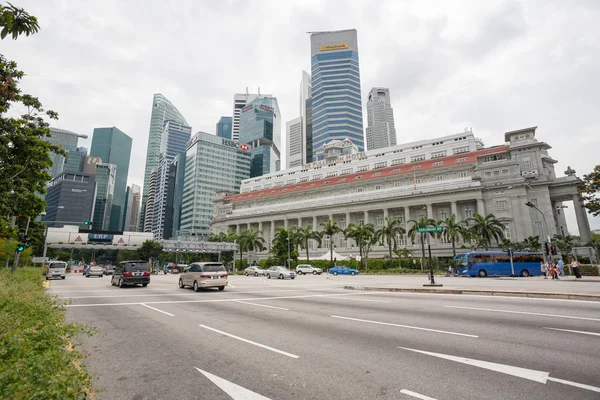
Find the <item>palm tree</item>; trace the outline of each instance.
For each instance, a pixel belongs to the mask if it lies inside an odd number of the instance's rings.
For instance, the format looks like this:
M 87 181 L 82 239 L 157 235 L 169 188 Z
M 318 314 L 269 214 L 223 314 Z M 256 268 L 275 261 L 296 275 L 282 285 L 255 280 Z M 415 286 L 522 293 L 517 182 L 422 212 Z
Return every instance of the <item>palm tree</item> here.
M 321 245 L 321 233 L 312 229 L 312 225 L 310 223 L 307 227 L 303 228 L 299 228 L 296 232 L 297 239 L 300 245 L 300 247 L 306 250 L 306 254 L 307 264 L 309 264 L 309 240 L 316 240 L 319 246 Z
M 456 221 L 456 216 L 454 214 L 442 221 L 440 221 L 440 225 L 444 225 L 444 232 L 447 238 L 451 240 L 453 253 L 453 260 L 456 255 L 456 243 L 464 233 L 465 229 L 465 224 L 461 221 Z
M 416 235 L 419 234 L 421 245 L 422 254 L 421 261 L 421 267 L 423 270 L 423 261 L 425 257 L 425 247 L 424 242 L 423 233 L 417 230 L 431 226 L 437 226 L 437 221 L 431 218 L 426 217 L 422 216 L 415 220 L 409 220 L 408 222 L 413 224 L 409 230 L 408 235 L 410 238 L 412 243 L 414 244 Z
M 378 243 L 380 239 L 376 233 L 374 225 L 370 223 L 365 225 L 366 229 L 363 237 L 362 237 L 364 257 L 365 259 L 365 271 L 369 270 L 368 269 L 368 256 L 372 246 Z
M 525 238 L 522 243 L 525 250 L 530 251 L 540 251 L 541 249 L 541 245 L 538 236 L 530 236 L 526 238 Z
M 481 240 L 481 244 L 485 247 L 486 251 L 494 238 L 499 243 L 504 237 L 504 232 L 505 226 L 498 220 L 497 220 L 493 214 L 489 214 L 485 217 L 476 212 L 473 217 L 468 219 L 470 231 L 476 234 Z
M 252 226 L 240 234 L 238 242 L 240 249 L 240 266 L 242 265 L 243 255 L 243 251 L 261 251 L 265 249 L 265 241 L 262 236 L 262 232 L 257 230 Z
M 333 237 L 336 233 L 341 232 L 341 230 L 336 223 L 336 222 L 330 219 L 326 222 L 322 222 L 320 227 L 323 227 L 322 234 L 324 235 L 328 235 L 330 238 L 330 267 L 333 267 Z
M 387 243 L 388 247 L 389 255 L 390 268 L 393 268 L 392 261 L 392 243 L 394 250 L 396 247 L 396 239 L 397 235 L 402 235 L 405 233 L 405 229 L 401 226 L 399 221 L 395 219 L 391 220 L 386 216 L 384 226 L 376 232 L 378 238 Z
M 345 238 L 350 238 L 355 240 L 359 248 L 359 252 L 361 260 L 360 263 L 362 267 L 363 264 L 363 255 L 365 248 L 366 243 L 368 239 L 375 236 L 375 229 L 373 223 L 364 224 L 360 224 L 350 223 L 344 231 Z

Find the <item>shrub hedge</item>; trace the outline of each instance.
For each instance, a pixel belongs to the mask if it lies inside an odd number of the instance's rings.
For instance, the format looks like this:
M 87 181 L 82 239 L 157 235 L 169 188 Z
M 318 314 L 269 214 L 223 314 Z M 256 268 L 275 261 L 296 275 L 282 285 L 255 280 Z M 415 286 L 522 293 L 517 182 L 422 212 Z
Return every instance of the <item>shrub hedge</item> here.
M 0 399 L 77 399 L 84 398 L 86 389 L 91 387 L 91 376 L 82 364 L 78 369 L 74 366 L 85 356 L 77 349 L 80 343 L 76 339 L 81 334 L 93 334 L 92 329 L 83 325 L 66 322 L 64 309 L 58 299 L 44 290 L 39 268 L 26 268 L 14 273 L 4 270 L 0 270 Z M 73 350 L 68 349 L 69 344 L 73 344 Z

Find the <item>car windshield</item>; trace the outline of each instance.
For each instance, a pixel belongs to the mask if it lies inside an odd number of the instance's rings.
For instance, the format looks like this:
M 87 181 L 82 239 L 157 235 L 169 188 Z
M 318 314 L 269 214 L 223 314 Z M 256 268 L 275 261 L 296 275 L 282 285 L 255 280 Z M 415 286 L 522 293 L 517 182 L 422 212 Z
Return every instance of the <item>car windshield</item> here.
M 133 263 L 128 263 L 124 264 L 124 270 L 128 272 L 148 271 L 149 267 L 147 262 L 134 262 L 136 263 L 131 262 Z
M 55 263 L 51 264 L 50 268 L 66 268 L 66 263 L 62 262 L 58 262 L 60 263 Z
M 202 271 L 205 272 L 221 272 L 225 271 L 225 268 L 223 264 L 207 264 L 202 266 Z
M 101 267 L 97 266 L 93 266 L 89 268 L 92 270 L 100 270 L 103 268 Z

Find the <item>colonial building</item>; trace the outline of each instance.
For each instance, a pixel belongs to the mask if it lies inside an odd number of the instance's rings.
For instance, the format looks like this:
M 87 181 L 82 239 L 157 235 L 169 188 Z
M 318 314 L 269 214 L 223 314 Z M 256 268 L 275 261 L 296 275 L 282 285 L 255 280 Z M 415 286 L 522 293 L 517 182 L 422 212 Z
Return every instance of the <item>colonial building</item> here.
M 504 144 L 487 147 L 468 130 L 462 133 L 359 153 L 327 158 L 307 165 L 242 181 L 240 194 L 217 193 L 212 232 L 236 231 L 240 232 L 252 226 L 261 231 L 269 244 L 277 228 L 310 225 L 320 231 L 320 223 L 332 219 L 343 229 L 350 223 L 373 223 L 377 229 L 383 225 L 386 217 L 397 219 L 407 231 L 412 225 L 409 221 L 426 216 L 440 221 L 454 214 L 458 220 L 465 220 L 477 213 L 484 215 L 492 213 L 506 226 L 505 236 L 513 241 L 520 241 L 530 236 L 544 236 L 568 232 L 563 211 L 563 202 L 571 202 L 577 217 L 577 225 L 582 241 L 590 240 L 590 228 L 577 186 L 580 181 L 570 169 L 561 177 L 556 176 L 554 168 L 556 161 L 549 154 L 550 145 L 536 138 L 536 127 L 504 133 Z M 341 233 L 333 238 L 336 251 L 343 255 L 355 255 L 359 252 L 353 240 L 345 240 Z M 433 239 L 432 250 L 436 256 L 451 256 L 452 250 L 447 238 Z M 418 255 L 421 250 L 405 236 L 398 238 L 398 247 L 406 247 Z M 329 245 L 329 238 L 325 238 L 320 248 L 311 248 L 313 255 L 323 255 Z M 373 247 L 371 257 L 384 257 L 386 247 Z M 526 206 L 529 201 L 538 208 Z

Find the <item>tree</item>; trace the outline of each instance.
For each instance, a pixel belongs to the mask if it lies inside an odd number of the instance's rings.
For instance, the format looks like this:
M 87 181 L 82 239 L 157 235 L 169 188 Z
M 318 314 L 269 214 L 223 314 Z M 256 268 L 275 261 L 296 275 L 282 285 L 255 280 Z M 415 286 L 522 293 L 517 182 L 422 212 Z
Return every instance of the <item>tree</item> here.
M 262 236 L 262 232 L 255 229 L 254 227 L 250 226 L 247 230 L 243 231 L 239 237 L 238 243 L 240 248 L 240 267 L 243 259 L 243 251 L 261 251 L 265 249 L 265 241 Z
M 376 232 L 377 237 L 387 243 L 389 254 L 389 258 L 390 268 L 393 268 L 392 252 L 396 247 L 396 236 L 405 234 L 405 229 L 401 226 L 399 221 L 395 219 L 391 220 L 386 216 L 384 226 Z
M 418 234 L 420 239 L 421 245 L 421 269 L 423 269 L 423 259 L 425 258 L 424 237 L 424 232 L 419 232 L 419 228 L 425 228 L 431 226 L 437 226 L 437 221 L 431 218 L 426 217 L 422 216 L 415 220 L 409 220 L 408 223 L 412 223 L 412 225 L 408 232 L 408 236 L 410 237 L 412 243 L 415 244 L 415 238 Z
M 588 210 L 588 212 L 594 216 L 600 215 L 600 198 L 597 197 L 597 195 L 600 191 L 600 165 L 597 165 L 592 172 L 588 174 L 583 176 L 583 180 L 579 187 L 579 192 L 583 194 L 583 198 L 586 203 L 584 205 Z
M 498 220 L 497 220 L 493 214 L 489 214 L 485 217 L 476 212 L 473 217 L 468 219 L 469 229 L 481 242 L 486 251 L 494 238 L 499 244 L 504 237 L 504 230 L 505 226 Z
M 297 248 L 298 238 L 296 234 L 296 227 L 293 226 L 288 229 L 282 228 L 277 229 L 272 244 L 272 253 L 279 263 L 287 265 L 287 258 L 297 260 L 298 256 Z
M 0 5 L 0 26 L 2 30 L 0 33 L 0 39 L 4 39 L 8 34 L 12 35 L 13 40 L 16 40 L 20 35 L 24 34 L 27 36 L 39 32 L 39 26 L 36 17 L 28 14 L 24 9 L 15 7 L 11 3 L 7 3 L 9 6 L 4 6 Z
M 370 223 L 364 226 L 369 228 L 365 230 L 365 233 L 362 239 L 363 243 L 363 248 L 365 263 L 365 271 L 369 270 L 368 267 L 369 254 L 373 245 L 377 244 L 379 238 L 377 234 L 373 225 Z
M 571 235 L 554 235 L 553 240 L 563 256 L 565 257 L 571 253 L 574 242 L 575 237 Z
M 316 241 L 320 247 L 322 241 L 321 237 L 321 233 L 312 229 L 312 225 L 310 224 L 303 228 L 299 228 L 296 232 L 297 238 L 301 248 L 306 249 L 306 258 L 308 264 L 309 262 L 309 242 L 311 239 Z
M 373 223 L 364 224 L 360 224 L 350 223 L 344 231 L 345 237 L 355 240 L 359 248 L 359 252 L 361 259 L 360 264 L 363 265 L 363 256 L 367 239 L 375 235 L 375 229 Z
M 323 235 L 328 235 L 330 238 L 330 268 L 334 267 L 333 256 L 333 252 L 334 240 L 333 236 L 337 233 L 341 232 L 341 230 L 336 223 L 330 219 L 326 222 L 322 222 L 321 225 L 323 229 L 322 232 Z
M 541 250 L 541 245 L 538 236 L 530 236 L 526 238 L 525 238 L 522 243 L 522 250 L 533 252 L 536 252 Z
M 456 257 L 456 243 L 464 233 L 465 229 L 465 225 L 463 221 L 456 221 L 456 215 L 453 214 L 449 217 L 439 223 L 444 226 L 444 233 L 449 240 L 451 241 L 452 245 L 453 254 L 453 258 Z
M 151 240 L 146 240 L 142 245 L 137 251 L 138 257 L 142 260 L 149 260 L 150 263 L 152 263 L 152 260 L 159 257 L 163 250 L 163 246 L 158 242 Z

